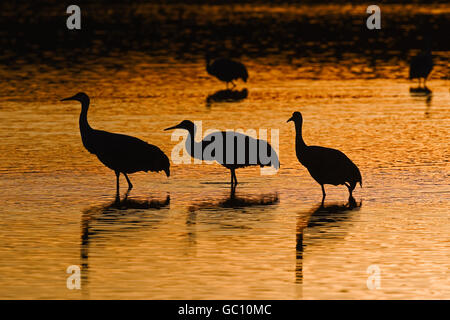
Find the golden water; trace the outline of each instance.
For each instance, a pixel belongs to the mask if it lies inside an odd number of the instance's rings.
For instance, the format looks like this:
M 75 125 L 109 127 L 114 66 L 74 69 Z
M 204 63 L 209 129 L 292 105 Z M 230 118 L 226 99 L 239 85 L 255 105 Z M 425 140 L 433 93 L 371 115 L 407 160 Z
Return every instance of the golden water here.
M 183 62 L 169 58 L 155 59 L 143 53 L 129 52 L 63 69 L 28 64 L 13 71 L 1 66 L 0 73 L 8 75 L 8 80 L 0 84 L 0 285 L 0 298 L 77 299 L 81 298 L 174 299 L 333 299 L 450 298 L 449 150 L 450 108 L 449 82 L 433 75 L 428 85 L 433 91 L 432 96 L 410 95 L 406 63 L 385 66 L 378 79 L 369 79 L 363 65 L 356 65 L 366 76 L 363 80 L 339 64 L 309 65 L 271 64 L 270 58 L 243 59 L 250 72 L 250 81 L 237 87 L 248 89 L 248 97 L 240 102 L 206 104 L 206 98 L 225 86 L 205 74 L 204 61 Z M 115 175 L 82 147 L 78 127 L 79 103 L 58 100 L 84 90 L 91 98 L 89 121 L 94 128 L 136 136 L 158 146 L 169 156 L 176 143 L 164 129 L 186 119 L 203 121 L 203 129 L 278 129 L 281 170 L 274 176 L 261 176 L 258 167 L 237 170 L 238 185 L 235 199 L 229 199 L 229 171 L 218 165 L 171 165 L 172 175 L 138 173 L 130 176 L 135 186 L 122 210 L 111 207 L 115 190 Z M 302 111 L 304 119 L 304 137 L 307 144 L 333 147 L 345 152 L 361 169 L 364 187 L 354 190 L 358 208 L 346 211 L 347 188 L 327 186 L 326 210 L 320 210 L 321 189 L 295 157 L 293 124 L 285 122 L 294 111 Z M 71 265 L 82 266 L 82 290 L 68 290 L 66 268 Z M 381 272 L 381 288 L 371 291 L 367 286 L 367 267 L 377 265 Z M 122 197 L 127 186 L 122 179 Z

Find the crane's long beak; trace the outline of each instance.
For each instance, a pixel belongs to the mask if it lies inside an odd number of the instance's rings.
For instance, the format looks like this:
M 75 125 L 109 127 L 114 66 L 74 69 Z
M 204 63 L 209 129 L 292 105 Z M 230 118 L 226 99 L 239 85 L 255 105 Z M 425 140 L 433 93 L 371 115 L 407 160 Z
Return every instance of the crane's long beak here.
M 166 131 L 180 128 L 180 124 L 174 126 L 164 129 L 164 131 Z
M 66 98 L 59 100 L 62 101 L 74 100 L 74 98 L 76 96 L 73 96 L 71 97 Z
M 289 118 L 286 122 L 288 122 L 293 121 L 293 117 Z

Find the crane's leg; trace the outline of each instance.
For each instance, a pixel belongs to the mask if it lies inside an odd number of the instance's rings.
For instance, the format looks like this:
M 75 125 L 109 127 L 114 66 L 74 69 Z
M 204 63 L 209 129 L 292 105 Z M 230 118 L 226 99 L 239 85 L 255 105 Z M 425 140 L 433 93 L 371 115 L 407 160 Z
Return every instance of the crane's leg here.
M 133 187 L 133 185 L 128 177 L 126 173 L 123 173 L 128 183 L 128 190 L 131 190 Z
M 235 171 L 235 169 L 230 169 L 231 175 L 231 188 L 234 193 L 234 190 L 233 190 L 236 186 L 238 182 L 237 181 Z
M 353 200 L 352 199 L 354 200 L 352 194 L 352 192 L 356 186 L 356 182 L 351 182 L 350 184 L 346 183 L 345 184 L 347 187 L 349 191 L 349 200 Z
M 115 170 L 116 178 L 116 203 L 119 203 L 120 201 L 120 193 L 119 180 L 120 172 L 116 171 Z
M 236 185 L 234 183 L 234 177 L 233 172 L 232 170 L 231 177 L 231 182 L 230 197 L 232 199 L 234 198 L 235 194 Z
M 426 88 L 426 82 L 427 78 L 425 76 L 424 78 L 424 88 Z
M 326 195 L 325 191 L 324 186 L 325 185 L 321 184 L 322 192 L 323 193 L 322 204 L 323 205 Z
M 233 173 L 232 169 L 230 169 L 230 173 L 231 181 L 230 182 L 231 188 L 233 188 L 234 180 Z

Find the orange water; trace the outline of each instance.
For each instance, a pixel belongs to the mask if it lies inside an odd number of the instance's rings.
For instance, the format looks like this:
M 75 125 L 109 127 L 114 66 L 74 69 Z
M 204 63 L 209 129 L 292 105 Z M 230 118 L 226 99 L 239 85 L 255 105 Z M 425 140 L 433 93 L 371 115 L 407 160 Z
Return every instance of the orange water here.
M 237 87 L 248 89 L 248 97 L 240 102 L 205 103 L 208 96 L 225 86 L 206 75 L 203 61 L 186 62 L 170 58 L 157 60 L 143 53 L 129 52 L 65 69 L 25 65 L 12 72 L 1 66 L 0 73 L 8 73 L 9 81 L 0 83 L 0 205 L 0 298 L 77 299 L 81 298 L 178 299 L 337 299 L 450 298 L 449 150 L 450 100 L 448 80 L 432 76 L 428 85 L 433 92 L 431 96 L 410 95 L 406 64 L 385 65 L 376 79 L 363 78 L 339 64 L 321 64 L 319 68 L 278 63 L 272 66 L 270 58 L 243 61 L 249 69 L 250 81 Z M 203 129 L 278 129 L 281 170 L 274 176 L 261 176 L 258 167 L 237 170 L 238 185 L 235 199 L 229 199 L 229 172 L 219 165 L 171 165 L 172 175 L 138 173 L 130 176 L 135 186 L 129 196 L 130 202 L 120 210 L 110 207 L 115 191 L 115 175 L 82 147 L 78 127 L 79 103 L 58 100 L 84 90 L 91 98 L 89 121 L 94 128 L 134 135 L 158 146 L 169 156 L 176 143 L 164 129 L 186 119 L 203 121 Z M 327 186 L 326 208 L 320 210 L 321 188 L 297 161 L 294 150 L 294 129 L 292 123 L 285 123 L 294 111 L 302 111 L 304 119 L 304 137 L 307 144 L 334 147 L 346 153 L 360 168 L 363 178 L 363 189 L 357 188 L 354 194 L 359 207 L 352 210 L 345 209 L 347 194 L 346 187 Z M 82 266 L 82 290 L 68 290 L 66 268 L 71 265 Z M 374 264 L 380 268 L 381 288 L 371 291 L 367 286 L 367 268 Z M 127 183 L 122 180 L 122 197 Z M 121 68 L 111 66 L 120 62 Z

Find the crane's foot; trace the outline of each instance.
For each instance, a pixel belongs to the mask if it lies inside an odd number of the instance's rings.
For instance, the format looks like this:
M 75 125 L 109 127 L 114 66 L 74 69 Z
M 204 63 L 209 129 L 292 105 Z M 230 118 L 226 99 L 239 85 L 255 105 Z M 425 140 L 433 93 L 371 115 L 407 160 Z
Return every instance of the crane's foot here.
M 130 180 L 128 176 L 126 176 L 128 175 L 124 173 L 124 175 L 127 181 L 128 185 L 128 191 L 126 192 L 129 192 L 133 187 L 133 185 Z
M 352 195 L 350 195 L 349 198 L 349 203 L 348 205 L 350 209 L 352 209 L 356 207 L 357 207 L 357 205 L 356 201 Z
M 122 201 L 126 201 L 131 190 L 131 188 L 129 188 L 126 192 Z
M 230 198 L 234 198 L 235 197 L 235 193 L 236 187 L 235 185 L 232 185 L 230 191 Z
M 116 206 L 120 204 L 120 202 L 121 202 L 119 193 L 116 193 L 115 199 L 114 203 Z

